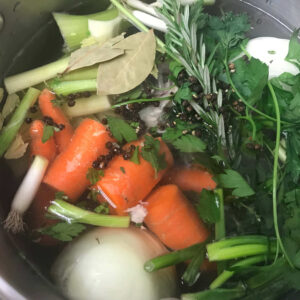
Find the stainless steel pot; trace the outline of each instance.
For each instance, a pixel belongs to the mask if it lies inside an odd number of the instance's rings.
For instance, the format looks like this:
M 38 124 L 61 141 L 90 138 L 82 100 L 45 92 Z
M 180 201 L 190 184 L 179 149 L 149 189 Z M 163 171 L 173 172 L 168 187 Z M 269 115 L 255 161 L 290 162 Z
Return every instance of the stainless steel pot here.
M 0 87 L 4 77 L 9 74 L 17 73 L 48 62 L 59 56 L 61 47 L 63 42 L 51 17 L 51 12 L 65 10 L 83 13 L 99 11 L 107 5 L 108 1 L 96 0 L 50 0 L 46 1 L 28 0 L 0 0 Z M 0 299 L 15 300 L 24 299 L 41 300 L 63 299 L 51 284 L 47 277 L 47 264 L 40 261 L 47 261 L 47 257 L 53 255 L 49 252 L 43 255 L 22 237 L 16 237 L 6 234 L 0 227 Z M 248 12 L 253 26 L 249 36 L 272 36 L 288 38 L 293 29 L 300 27 L 300 0 L 217 0 L 218 5 L 211 10 L 218 12 L 220 8 L 237 12 Z M 4 161 L 0 161 L 0 193 L 1 197 L 0 212 L 0 220 L 4 219 L 8 211 L 10 200 L 14 192 L 17 182 L 12 176 Z

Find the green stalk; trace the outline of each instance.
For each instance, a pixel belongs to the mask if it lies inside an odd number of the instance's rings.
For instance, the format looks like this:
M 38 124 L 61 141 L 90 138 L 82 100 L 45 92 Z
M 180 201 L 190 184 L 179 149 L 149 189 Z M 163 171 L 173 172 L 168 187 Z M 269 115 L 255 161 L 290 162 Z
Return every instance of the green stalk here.
M 62 13 L 53 13 L 53 16 L 56 22 L 59 27 L 61 33 L 67 46 L 69 51 L 72 51 L 80 47 L 82 41 L 90 36 L 88 28 L 88 21 L 89 19 L 101 21 L 109 21 L 117 18 L 119 14 L 117 8 L 112 8 L 93 14 L 86 15 L 82 16 L 78 15 L 73 15 Z
M 8 123 L 2 130 L 0 136 L 0 157 L 4 156 L 3 155 L 9 147 L 15 138 L 18 132 L 26 117 L 28 111 L 30 107 L 34 104 L 38 97 L 40 93 L 40 91 L 34 88 L 30 88 L 25 95 L 21 101 L 20 105 L 17 108 L 10 119 Z
M 169 97 L 158 98 L 142 99 L 138 99 L 126 101 L 127 102 L 118 103 L 112 106 L 112 109 L 116 109 L 115 108 L 130 104 L 136 103 L 147 102 L 162 101 L 167 100 L 171 100 L 170 97 L 171 99 L 170 95 Z
M 263 262 L 267 260 L 267 256 L 265 255 L 260 255 L 248 258 L 247 258 L 236 263 L 231 266 L 231 268 L 238 267 L 249 266 L 257 264 Z M 209 288 L 211 289 L 215 289 L 220 287 L 221 286 L 235 274 L 235 271 L 225 270 L 210 284 Z
M 51 202 L 53 203 L 49 206 L 48 211 L 52 214 L 63 220 L 70 222 L 77 222 L 96 226 L 113 227 L 125 228 L 129 227 L 130 221 L 130 216 L 119 216 L 103 215 L 82 209 L 69 203 L 65 201 L 57 199 Z
M 10 94 L 15 93 L 27 88 L 34 86 L 42 82 L 46 81 L 55 77 L 60 73 L 64 72 L 68 66 L 69 60 L 69 56 L 43 66 L 36 68 L 32 70 L 8 77 L 4 81 L 5 87 L 9 95 Z
M 49 84 L 50 89 L 51 89 L 58 95 L 60 95 L 65 96 L 70 94 L 88 91 L 91 92 L 96 92 L 97 90 L 97 80 L 95 79 L 91 79 L 89 80 L 85 80 L 67 81 L 63 81 L 55 80 Z
M 182 277 L 183 281 L 189 286 L 191 286 L 195 284 L 200 275 L 200 268 L 204 260 L 205 256 L 205 248 L 203 244 L 203 248 L 199 250 L 199 251 L 189 264 L 187 268 Z
M 180 250 L 174 251 L 164 255 L 156 257 L 148 261 L 144 264 L 144 268 L 147 272 L 151 272 L 177 264 L 193 258 L 196 255 L 203 249 L 203 244 L 197 244 L 190 247 Z
M 223 300 L 240 299 L 244 299 L 242 298 L 245 294 L 245 290 L 241 288 L 237 288 L 233 289 L 221 289 L 207 290 L 201 291 L 203 292 L 186 294 L 181 295 L 181 300 Z
M 98 70 L 99 66 L 97 65 L 95 66 L 87 67 L 76 70 L 58 77 L 59 80 L 62 81 L 70 81 L 81 80 L 96 79 L 97 77 Z
M 248 236 L 240 236 L 227 238 L 223 240 L 219 241 L 209 244 L 206 246 L 208 251 L 217 251 L 226 248 L 232 247 L 237 245 L 254 244 L 261 244 L 266 245 L 269 241 L 268 237 L 255 235 L 250 235 Z
M 277 189 L 278 171 L 279 149 L 280 145 L 281 127 L 281 118 L 279 106 L 277 98 L 274 90 L 269 80 L 268 85 L 268 87 L 270 91 L 273 101 L 275 109 L 276 119 L 276 141 L 274 153 L 273 177 L 273 188 L 272 192 L 273 202 L 273 216 L 275 231 L 278 243 L 278 244 L 288 263 L 294 269 L 294 265 L 291 260 L 286 251 L 282 241 L 281 239 L 278 222 L 277 203 Z M 277 259 L 278 253 L 280 251 L 277 251 L 275 260 Z
M 149 28 L 147 27 L 132 14 L 130 10 L 126 8 L 117 0 L 110 0 L 111 3 L 126 17 L 141 31 L 146 32 L 150 31 L 149 30 Z M 165 53 L 165 44 L 157 37 L 156 36 L 157 46 L 158 46 L 157 51 L 162 52 L 160 53 Z
M 110 109 L 111 109 L 109 98 L 105 96 L 94 95 L 88 98 L 84 98 L 76 99 L 75 105 L 71 107 L 66 104 L 63 105 L 63 110 L 68 117 L 71 118 L 90 115 L 99 113 L 104 112 Z

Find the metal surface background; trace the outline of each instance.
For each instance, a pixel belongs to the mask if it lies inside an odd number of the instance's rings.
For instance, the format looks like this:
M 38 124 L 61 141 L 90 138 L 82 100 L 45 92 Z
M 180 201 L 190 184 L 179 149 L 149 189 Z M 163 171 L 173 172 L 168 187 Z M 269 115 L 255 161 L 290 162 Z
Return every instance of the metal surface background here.
M 8 74 L 14 74 L 48 62 L 59 56 L 62 43 L 59 33 L 51 17 L 51 12 L 68 10 L 83 13 L 93 12 L 101 9 L 107 5 L 107 1 L 95 0 L 84 0 L 80 1 L 70 0 L 0 0 L 0 87 L 3 78 Z M 21 300 L 25 299 L 36 300 L 44 299 L 49 300 L 62 299 L 47 279 L 42 275 L 43 271 L 38 263 L 38 258 L 21 236 L 17 238 L 7 235 L 0 227 L 0 299 L 11 300 Z M 221 7 L 224 11 L 231 10 L 238 12 L 248 12 L 253 26 L 249 36 L 264 36 L 264 35 L 288 38 L 292 30 L 300 26 L 300 0 L 217 0 L 218 6 L 214 11 L 218 11 Z M 0 161 L 0 193 L 1 197 L 0 216 L 0 222 L 7 213 L 9 203 L 16 185 L 4 161 Z

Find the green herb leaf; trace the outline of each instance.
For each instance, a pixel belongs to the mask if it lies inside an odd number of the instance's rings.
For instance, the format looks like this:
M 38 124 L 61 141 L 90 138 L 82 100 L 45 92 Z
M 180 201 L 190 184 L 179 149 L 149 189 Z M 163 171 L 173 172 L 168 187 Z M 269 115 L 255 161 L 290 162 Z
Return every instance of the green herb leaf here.
M 269 74 L 268 66 L 257 59 L 253 58 L 248 62 L 241 58 L 234 62 L 236 71 L 232 74 L 232 79 L 235 85 L 238 90 L 247 100 L 252 105 L 256 103 L 256 101 L 261 99 L 263 90 L 268 82 L 268 72 Z
M 95 212 L 99 214 L 109 214 L 109 207 L 107 203 L 102 203 L 104 204 L 101 204 L 94 209 L 94 213 Z
M 224 171 L 227 174 L 221 174 L 217 176 L 217 179 L 221 187 L 231 189 L 233 189 L 232 195 L 239 197 L 246 197 L 255 194 L 254 190 L 253 190 L 242 176 L 237 172 L 233 170 L 228 169 Z
M 175 61 L 171 61 L 169 65 L 169 69 L 172 74 L 175 78 L 176 79 L 181 71 L 185 69 L 184 68 L 179 62 Z
M 80 233 L 86 229 L 86 226 L 81 224 L 75 223 L 71 224 L 67 223 L 58 223 L 56 224 L 48 227 L 42 228 L 37 231 L 44 235 L 48 235 L 52 237 L 61 241 L 67 242 L 71 241 L 74 237 L 77 237 Z
M 167 167 L 167 163 L 165 159 L 165 154 L 160 154 L 160 141 L 155 139 L 150 136 L 146 135 L 145 138 L 144 146 L 142 147 L 141 154 L 143 158 L 151 164 L 155 171 L 155 177 L 157 177 L 157 173 L 161 170 L 165 169 Z
M 68 199 L 68 197 L 63 191 L 59 191 L 55 193 L 55 199 L 61 200 L 65 200 L 66 202 Z
M 137 140 L 138 138 L 136 133 L 134 129 L 125 121 L 119 118 L 110 116 L 107 116 L 108 124 L 110 130 L 114 137 L 120 142 L 124 140 L 127 142 L 131 142 Z
M 126 172 L 124 168 L 125 167 L 120 167 L 120 171 L 121 170 L 123 174 L 126 174 Z
M 192 101 L 192 93 L 189 87 L 191 85 L 188 81 L 181 86 L 175 95 L 174 99 L 177 103 L 181 103 L 181 101 L 186 100 L 190 101 L 191 99 Z
M 190 153 L 204 152 L 206 148 L 206 144 L 199 138 L 195 136 L 191 135 L 187 134 L 189 135 L 184 135 L 178 139 L 173 142 L 172 143 L 175 148 L 181 152 Z
M 299 68 L 300 66 L 300 44 L 298 40 L 298 37 L 300 29 L 296 29 L 298 30 L 295 30 L 291 38 L 289 45 L 289 50 L 286 60 L 294 64 Z
M 132 162 L 139 165 L 140 164 L 139 155 L 139 146 L 137 146 L 134 151 L 130 160 Z
M 90 184 L 94 185 L 95 184 L 100 180 L 100 178 L 104 176 L 104 171 L 102 170 L 97 170 L 93 168 L 90 168 L 87 173 L 86 178 L 89 180 Z
M 54 131 L 54 126 L 45 125 L 43 129 L 42 143 L 46 143 L 54 134 L 55 130 Z
M 205 222 L 211 224 L 213 224 L 219 221 L 220 217 L 220 205 L 218 197 L 216 197 L 214 192 L 203 189 L 200 195 L 197 203 L 196 206 L 197 211 L 201 219 Z
M 51 103 L 56 107 L 60 107 L 65 103 L 67 102 L 63 99 L 61 98 L 56 97 L 58 98 L 55 98 L 57 99 L 51 100 Z

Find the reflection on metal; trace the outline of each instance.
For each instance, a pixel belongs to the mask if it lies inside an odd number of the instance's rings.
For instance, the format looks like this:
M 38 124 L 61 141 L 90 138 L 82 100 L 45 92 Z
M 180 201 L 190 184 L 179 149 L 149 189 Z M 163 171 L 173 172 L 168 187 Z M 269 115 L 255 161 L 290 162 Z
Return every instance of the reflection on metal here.
M 4 26 L 4 18 L 2 14 L 0 12 L 0 32 L 3 30 Z

